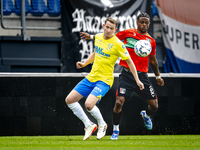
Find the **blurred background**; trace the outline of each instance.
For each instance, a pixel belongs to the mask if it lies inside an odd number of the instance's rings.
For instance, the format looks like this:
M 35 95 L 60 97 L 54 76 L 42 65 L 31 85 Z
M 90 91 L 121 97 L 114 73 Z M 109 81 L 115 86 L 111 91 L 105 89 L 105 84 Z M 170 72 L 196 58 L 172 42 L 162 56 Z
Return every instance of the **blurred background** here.
M 186 1 L 173 1 L 171 0 L 167 2 L 163 0 L 107 0 L 58 0 L 1 0 L 1 13 L 0 44 L 1 48 L 0 59 L 0 71 L 3 72 L 90 72 L 91 65 L 83 69 L 77 70 L 75 66 L 75 62 L 80 61 L 85 61 L 93 51 L 93 41 L 82 41 L 79 36 L 79 32 L 83 31 L 92 34 L 102 32 L 102 25 L 107 17 L 111 16 L 115 18 L 119 21 L 118 31 L 130 28 L 136 28 L 136 16 L 142 12 L 147 12 L 151 18 L 151 23 L 148 33 L 155 38 L 157 46 L 157 56 L 160 72 L 165 73 L 173 72 L 176 73 L 200 73 L 200 66 L 199 37 L 200 33 L 199 28 L 200 22 L 196 18 L 199 14 L 197 4 L 200 3 L 198 0 L 192 0 L 193 3 Z M 121 71 L 120 66 L 116 64 L 115 71 L 117 73 Z M 183 8 L 190 13 L 185 13 L 182 8 Z M 152 72 L 151 67 L 149 72 Z
M 111 1 L 99 0 L 94 1 L 90 0 L 30 0 L 2 0 L 1 3 L 2 13 L 1 17 L 0 40 L 1 51 L 0 60 L 0 71 L 3 72 L 84 72 L 90 72 L 91 65 L 78 71 L 75 66 L 76 61 L 84 61 L 93 51 L 93 41 L 85 41 L 80 40 L 79 33 L 81 31 L 89 32 L 91 34 L 102 32 L 102 25 L 104 22 L 106 17 L 111 16 L 116 18 L 119 22 L 118 32 L 119 31 L 130 28 L 136 28 L 136 16 L 142 12 L 147 12 L 151 18 L 151 25 L 149 29 L 149 34 L 156 39 L 157 45 L 157 56 L 159 63 L 159 68 L 162 73 L 163 71 L 163 62 L 165 55 L 165 50 L 161 36 L 161 25 L 157 9 L 155 5 L 155 1 L 147 1 L 115 0 Z M 115 72 L 120 72 L 120 66 L 116 64 Z

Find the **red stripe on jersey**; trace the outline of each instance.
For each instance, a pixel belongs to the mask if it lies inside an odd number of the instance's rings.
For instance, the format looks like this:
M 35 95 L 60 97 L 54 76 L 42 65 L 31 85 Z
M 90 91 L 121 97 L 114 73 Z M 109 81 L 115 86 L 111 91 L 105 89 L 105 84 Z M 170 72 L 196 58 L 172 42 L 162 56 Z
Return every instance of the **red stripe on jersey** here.
M 116 98 L 118 95 L 118 89 L 116 92 Z

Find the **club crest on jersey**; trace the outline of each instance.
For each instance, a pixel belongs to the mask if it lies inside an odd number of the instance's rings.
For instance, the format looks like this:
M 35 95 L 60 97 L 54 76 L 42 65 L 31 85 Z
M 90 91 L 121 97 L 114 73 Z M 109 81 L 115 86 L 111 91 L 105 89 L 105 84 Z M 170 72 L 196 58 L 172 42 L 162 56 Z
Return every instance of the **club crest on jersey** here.
M 113 44 L 111 43 L 109 43 L 107 48 L 105 49 L 110 50 L 111 50 L 111 49 L 113 46 Z
M 146 37 L 147 42 L 148 40 L 150 44 L 151 43 L 151 39 L 147 38 Z
M 121 88 L 120 87 L 120 92 L 121 94 L 125 94 L 126 90 L 127 89 Z
M 124 53 L 127 57 L 129 54 L 127 50 L 126 49 Z

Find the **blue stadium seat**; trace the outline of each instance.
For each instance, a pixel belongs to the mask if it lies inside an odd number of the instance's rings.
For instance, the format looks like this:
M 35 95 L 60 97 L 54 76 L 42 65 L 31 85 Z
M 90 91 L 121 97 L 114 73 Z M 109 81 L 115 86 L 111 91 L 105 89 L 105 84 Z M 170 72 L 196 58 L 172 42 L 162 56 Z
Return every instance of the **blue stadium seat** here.
M 3 15 L 10 15 L 13 12 L 13 9 L 14 9 L 14 5 L 13 3 L 12 0 L 3 0 Z M 1 6 L 1 3 L 0 3 L 0 6 Z M 1 2 L 1 0 L 0 1 Z M 1 7 L 0 7 L 1 8 Z M 0 9 L 1 10 L 1 9 Z
M 152 2 L 152 10 L 153 16 L 158 16 L 159 17 L 158 11 L 153 1 Z
M 61 9 L 60 0 L 47 0 L 47 4 L 48 8 L 47 13 L 49 16 L 59 16 L 61 11 Z
M 21 0 L 15 0 L 15 7 L 14 11 L 16 15 L 21 15 Z M 25 14 L 27 15 L 30 11 L 32 9 L 28 1 L 29 0 L 25 0 Z
M 46 5 L 45 4 L 44 0 L 31 0 L 32 11 L 31 9 L 30 11 L 33 16 L 42 16 L 48 9 Z

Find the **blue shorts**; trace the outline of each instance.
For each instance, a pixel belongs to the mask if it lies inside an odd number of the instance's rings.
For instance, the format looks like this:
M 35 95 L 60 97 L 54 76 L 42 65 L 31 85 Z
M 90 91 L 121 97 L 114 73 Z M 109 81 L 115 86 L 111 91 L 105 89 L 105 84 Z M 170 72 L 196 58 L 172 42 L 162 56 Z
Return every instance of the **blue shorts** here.
M 79 82 L 75 87 L 74 90 L 75 90 L 79 93 L 84 97 L 90 96 L 88 95 L 91 94 L 99 98 L 99 102 L 103 96 L 109 91 L 110 87 L 109 85 L 102 81 L 92 82 L 91 82 L 86 78 L 85 78 Z

